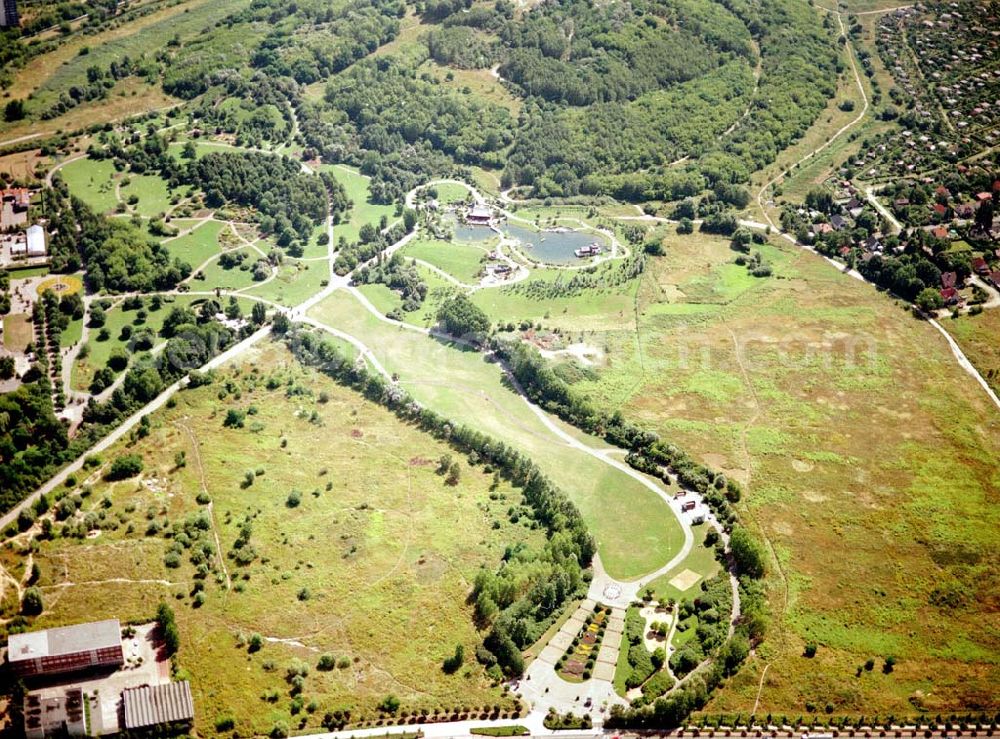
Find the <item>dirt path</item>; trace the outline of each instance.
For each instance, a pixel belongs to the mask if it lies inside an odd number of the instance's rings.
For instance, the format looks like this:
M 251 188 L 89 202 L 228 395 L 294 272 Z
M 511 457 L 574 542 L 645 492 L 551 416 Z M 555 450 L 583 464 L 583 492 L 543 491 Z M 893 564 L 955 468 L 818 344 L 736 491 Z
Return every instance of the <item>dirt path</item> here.
M 176 424 L 183 429 L 190 440 L 193 452 L 193 456 L 197 467 L 200 485 L 202 493 L 209 497 L 207 508 L 212 527 L 212 531 L 218 555 L 218 560 L 225 577 L 227 590 L 232 590 L 232 580 L 225 563 L 225 558 L 218 531 L 218 526 L 214 514 L 214 503 L 208 491 L 202 459 L 200 453 L 200 446 L 196 436 L 190 427 L 183 421 Z

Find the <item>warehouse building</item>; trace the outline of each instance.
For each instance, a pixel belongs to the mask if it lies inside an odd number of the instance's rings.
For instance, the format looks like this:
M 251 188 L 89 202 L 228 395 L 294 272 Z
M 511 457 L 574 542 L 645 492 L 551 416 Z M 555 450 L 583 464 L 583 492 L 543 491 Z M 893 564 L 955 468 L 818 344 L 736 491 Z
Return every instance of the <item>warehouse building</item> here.
M 119 620 L 115 619 L 13 635 L 9 636 L 7 656 L 10 667 L 18 676 L 25 677 L 52 675 L 101 668 L 117 668 L 124 663 Z
M 193 700 L 189 681 L 180 681 L 154 686 L 144 686 L 123 691 L 125 730 L 132 731 L 163 726 L 175 727 L 190 724 L 194 716 Z

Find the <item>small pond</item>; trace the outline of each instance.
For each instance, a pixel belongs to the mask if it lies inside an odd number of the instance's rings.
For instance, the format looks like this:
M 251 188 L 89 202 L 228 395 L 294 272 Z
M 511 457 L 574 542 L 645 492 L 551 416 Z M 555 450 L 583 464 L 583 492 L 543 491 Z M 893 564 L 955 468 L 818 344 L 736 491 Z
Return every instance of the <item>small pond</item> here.
M 583 262 L 575 254 L 576 250 L 597 243 L 606 251 L 609 247 L 607 238 L 602 234 L 586 231 L 538 231 L 528 227 L 507 222 L 500 225 L 501 230 L 510 238 L 519 242 L 519 246 L 527 256 L 540 262 L 563 264 Z M 485 226 L 460 223 L 456 221 L 451 224 L 454 229 L 454 240 L 461 242 L 481 242 L 488 241 L 496 237 L 496 232 Z
M 520 247 L 526 255 L 538 261 L 552 263 L 574 263 L 585 261 L 575 257 L 575 250 L 585 247 L 596 242 L 605 252 L 608 248 L 607 239 L 602 234 L 586 231 L 540 232 L 523 226 L 507 223 L 502 228 L 508 236 L 520 242 Z

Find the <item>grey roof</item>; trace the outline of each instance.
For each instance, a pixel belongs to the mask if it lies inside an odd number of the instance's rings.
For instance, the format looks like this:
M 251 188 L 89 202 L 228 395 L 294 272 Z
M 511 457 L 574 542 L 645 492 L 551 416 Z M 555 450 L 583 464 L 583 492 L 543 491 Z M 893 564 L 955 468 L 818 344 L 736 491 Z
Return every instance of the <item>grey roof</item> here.
M 195 715 L 189 681 L 181 681 L 151 687 L 147 686 L 125 690 L 123 694 L 126 729 L 132 729 L 189 720 Z
M 102 621 L 86 623 L 34 632 L 10 635 L 8 642 L 8 658 L 11 663 L 45 657 L 73 654 L 98 649 L 121 645 L 121 628 L 117 618 Z

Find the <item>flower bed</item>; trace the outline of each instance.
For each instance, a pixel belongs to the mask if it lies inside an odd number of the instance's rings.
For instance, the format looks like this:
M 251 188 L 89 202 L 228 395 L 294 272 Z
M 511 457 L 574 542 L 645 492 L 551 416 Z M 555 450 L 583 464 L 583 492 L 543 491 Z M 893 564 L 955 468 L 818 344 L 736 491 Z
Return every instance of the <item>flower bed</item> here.
M 590 679 L 602 642 L 610 613 L 610 609 L 598 604 L 587 618 L 584 625 L 573 641 L 566 653 L 561 657 L 556 666 L 557 673 L 564 679 L 574 682 L 581 682 Z

